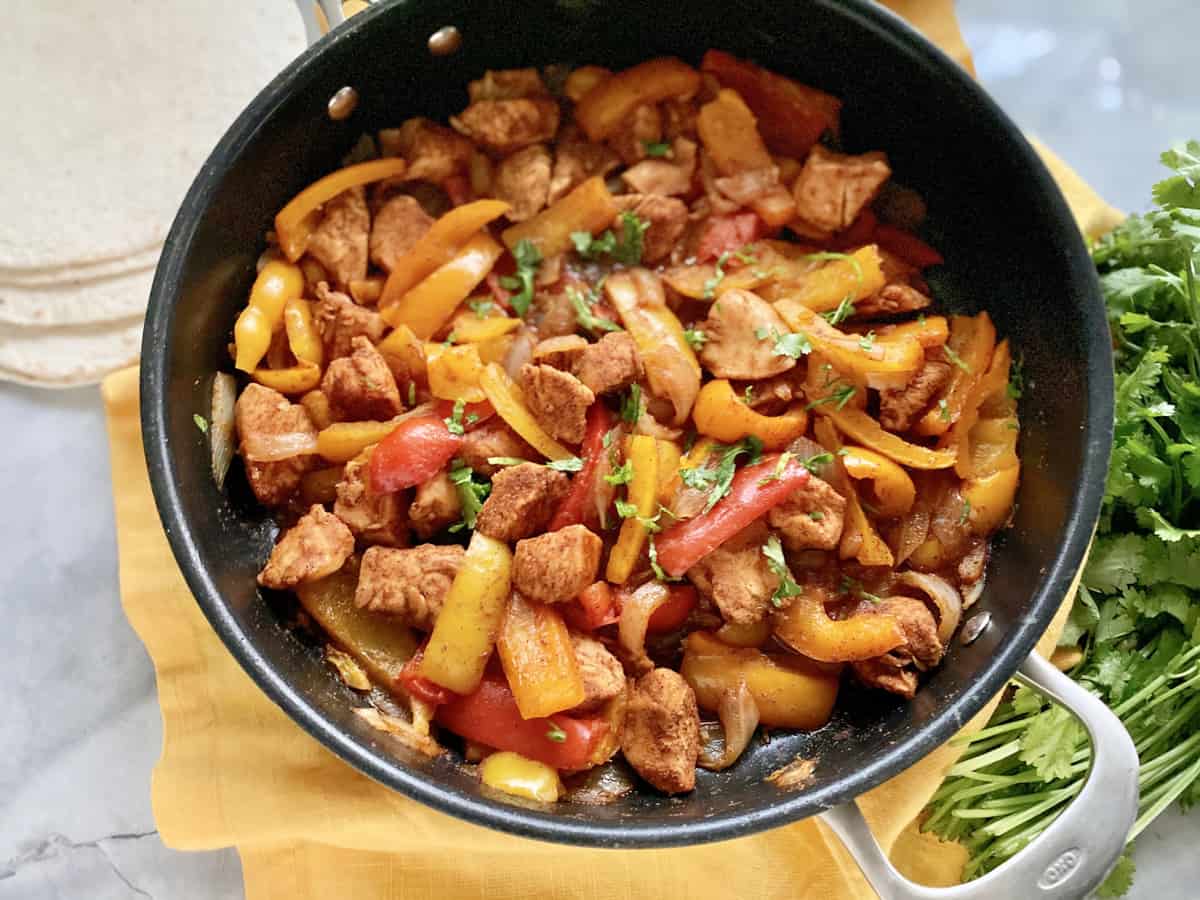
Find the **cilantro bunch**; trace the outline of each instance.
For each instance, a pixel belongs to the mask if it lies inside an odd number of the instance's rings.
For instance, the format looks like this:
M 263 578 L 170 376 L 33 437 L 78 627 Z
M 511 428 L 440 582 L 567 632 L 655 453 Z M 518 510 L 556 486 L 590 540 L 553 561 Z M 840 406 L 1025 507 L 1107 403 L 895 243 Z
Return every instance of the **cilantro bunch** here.
M 1093 247 L 1113 335 L 1116 382 L 1115 436 L 1100 525 L 1060 647 L 1074 663 L 1069 674 L 1104 700 L 1123 721 L 1139 752 L 1140 811 L 1130 841 L 1177 799 L 1186 807 L 1200 800 L 1200 293 L 1200 143 L 1194 141 L 1161 156 L 1173 174 L 1152 189 L 1157 209 L 1132 217 Z M 963 843 L 972 855 L 963 876 L 976 877 L 1006 861 L 1046 828 L 1078 792 L 1087 773 L 1090 752 L 1083 729 L 1068 712 L 1021 687 L 999 707 L 988 726 L 970 738 L 965 753 L 931 801 L 923 828 Z M 1134 866 L 1127 853 L 1100 891 L 1106 897 L 1126 892 Z

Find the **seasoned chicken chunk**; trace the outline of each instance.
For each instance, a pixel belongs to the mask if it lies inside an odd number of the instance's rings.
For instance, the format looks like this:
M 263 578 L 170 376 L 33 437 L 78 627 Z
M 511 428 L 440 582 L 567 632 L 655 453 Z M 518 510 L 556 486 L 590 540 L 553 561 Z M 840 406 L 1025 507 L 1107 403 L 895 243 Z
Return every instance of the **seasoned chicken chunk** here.
M 511 206 L 507 216 L 510 221 L 521 222 L 533 217 L 546 205 L 551 177 L 551 156 L 546 147 L 539 144 L 519 150 L 504 159 L 496 166 L 492 184 L 493 195 Z
M 700 748 L 699 714 L 694 692 L 681 675 L 670 669 L 656 668 L 636 681 L 630 693 L 621 745 L 625 758 L 638 774 L 658 790 L 671 794 L 691 791 L 695 785 L 695 770 Z
M 414 497 L 409 508 L 409 521 L 413 530 L 419 538 L 426 540 L 459 520 L 461 516 L 461 502 L 456 488 L 446 472 L 441 472 L 435 477 L 424 482 L 416 487 Z
M 608 140 L 608 144 L 621 158 L 625 164 L 631 166 L 646 158 L 647 154 L 646 145 L 659 143 L 662 139 L 662 118 L 657 106 L 644 104 L 637 107 Z
M 583 525 L 571 525 L 555 531 L 518 541 L 515 550 L 512 574 L 514 587 L 526 596 L 543 603 L 558 603 L 572 600 L 585 588 L 596 580 L 602 548 L 602 541 L 598 536 Z
M 586 412 L 595 400 L 595 394 L 576 377 L 551 366 L 526 364 L 521 371 L 521 382 L 526 404 L 540 425 L 554 438 L 573 444 L 581 444 L 586 428 Z
M 704 597 L 714 602 L 726 622 L 740 625 L 761 622 L 771 609 L 771 597 L 779 586 L 779 577 L 772 572 L 761 549 L 768 539 L 768 530 L 760 519 L 702 559 L 687 572 L 687 576 Z
M 363 554 L 354 604 L 366 610 L 394 615 L 406 624 L 424 631 L 431 631 L 449 590 L 460 568 L 465 552 L 461 546 L 425 544 L 408 549 L 371 547 Z
M 370 260 L 384 270 L 390 272 L 398 260 L 403 257 L 430 228 L 434 220 L 425 211 L 416 198 L 406 194 L 397 194 L 390 197 L 379 210 L 374 219 L 369 242 Z
M 532 144 L 544 143 L 554 138 L 558 128 L 560 112 L 557 102 L 549 97 L 525 97 L 505 100 L 484 100 L 473 102 L 459 116 L 450 118 L 451 123 L 458 131 L 497 154 L 508 154 Z
M 846 229 L 874 198 L 892 173 L 884 153 L 874 152 L 856 156 L 839 154 L 816 144 L 809 155 L 793 188 L 793 195 L 797 209 L 797 217 L 805 224 L 818 232 L 830 233 Z
M 393 374 L 383 357 L 365 336 L 356 336 L 351 340 L 352 354 L 330 361 L 320 386 L 328 397 L 334 411 L 340 419 L 349 421 L 368 420 L 384 421 L 397 415 L 404 409 Z
M 929 307 L 933 299 L 910 285 L 902 283 L 886 284 L 878 293 L 855 302 L 855 315 L 863 317 L 893 315 L 917 311 Z
M 258 583 L 265 587 L 281 590 L 329 576 L 338 571 L 354 550 L 354 538 L 347 526 L 336 516 L 328 512 L 320 504 L 314 504 L 298 522 L 286 531 L 273 549 L 267 563 L 258 576 Z
M 589 178 L 595 175 L 605 176 L 620 164 L 620 159 L 609 147 L 576 138 L 560 141 L 555 149 L 555 156 L 551 179 L 548 191 L 547 202 L 552 204 Z
M 529 462 L 499 470 L 492 479 L 492 489 L 477 517 L 476 530 L 497 540 L 513 542 L 542 531 L 569 489 L 569 478 L 563 473 Z
M 532 360 L 533 365 L 548 365 L 564 371 L 573 372 L 575 365 L 589 345 L 588 341 L 580 336 L 572 334 L 554 337 L 539 341 L 533 349 Z
M 699 328 L 707 338 L 699 353 L 702 364 L 718 378 L 759 380 L 779 375 L 795 367 L 797 361 L 788 355 L 775 355 L 775 336 L 787 334 L 789 329 L 772 306 L 751 292 L 732 288 L 722 293 Z
M 542 339 L 575 334 L 577 321 L 574 309 L 565 291 L 540 289 L 535 292 L 532 304 L 526 319 L 527 324 L 535 330 L 538 337 Z
M 322 266 L 338 286 L 346 287 L 351 280 L 365 279 L 367 273 L 369 236 L 371 221 L 363 186 L 358 186 L 339 194 L 325 205 L 321 221 L 310 237 L 307 250 Z
M 769 525 L 780 532 L 783 544 L 788 550 L 797 551 L 806 549 L 831 550 L 837 546 L 843 531 L 846 501 L 829 483 L 813 475 L 783 503 L 771 509 L 768 513 L 767 520 Z
M 924 671 L 935 667 L 941 660 L 944 648 L 937 635 L 937 624 L 928 607 L 921 601 L 905 597 L 891 597 L 873 606 L 867 611 L 896 617 L 905 636 L 905 644 L 880 657 L 852 663 L 854 674 L 865 686 L 883 689 L 909 699 L 915 695 L 918 679 L 916 670 Z
M 491 477 L 504 468 L 487 462 L 492 457 L 516 458 L 533 461 L 541 458 L 537 451 L 500 419 L 496 417 L 477 426 L 464 434 L 459 456 L 468 467 L 480 474 Z
M 404 176 L 406 180 L 422 180 L 439 183 L 455 174 L 466 170 L 474 150 L 472 142 L 451 129 L 425 118 L 418 117 L 407 120 L 397 129 L 387 129 L 380 132 L 380 145 L 384 156 L 401 156 L 408 162 Z
M 579 355 L 572 368 L 573 375 L 597 396 L 622 391 L 643 377 L 644 369 L 635 342 L 627 331 L 607 333 L 596 343 L 588 344 Z
M 884 428 L 894 432 L 906 432 L 918 417 L 926 410 L 935 396 L 950 380 L 952 369 L 950 363 L 928 358 L 923 366 L 903 388 L 884 390 L 880 392 L 880 423 Z
M 364 543 L 391 546 L 407 546 L 408 532 L 406 510 L 406 498 L 401 493 L 377 493 L 371 490 L 369 475 L 369 452 L 347 463 L 341 480 L 336 487 L 337 497 L 334 508 L 335 515 L 350 528 L 351 532 Z
M 635 192 L 641 194 L 654 194 L 662 196 L 679 196 L 691 193 L 697 162 L 697 146 L 693 141 L 680 137 L 673 142 L 671 153 L 668 158 L 646 158 L 621 173 L 621 179 Z
M 585 700 L 574 709 L 583 712 L 596 709 L 626 689 L 626 677 L 620 661 L 599 641 L 572 631 L 571 638 L 585 690 Z
M 649 223 L 643 238 L 642 262 L 650 265 L 667 257 L 683 234 L 688 223 L 688 207 L 677 198 L 650 194 L 626 194 L 613 197 L 619 210 L 632 212 L 644 223 Z M 619 213 L 612 226 L 619 231 L 623 225 Z
M 383 318 L 376 312 L 360 306 L 345 294 L 331 290 L 323 281 L 316 288 L 318 300 L 313 309 L 314 321 L 321 334 L 327 362 L 348 355 L 353 351 L 352 341 L 355 336 L 367 337 L 374 344 L 382 339 L 387 328 Z
M 468 95 L 472 103 L 484 100 L 503 100 L 549 94 L 537 68 L 529 68 L 486 71 L 483 77 L 468 84 Z
M 277 506 L 286 502 L 299 486 L 302 476 L 313 467 L 314 458 L 311 454 L 272 461 L 255 461 L 248 452 L 250 443 L 255 440 L 296 433 L 303 433 L 315 439 L 316 430 L 305 408 L 288 400 L 285 396 L 270 388 L 251 382 L 237 399 L 235 410 L 235 426 L 240 442 L 240 450 L 249 484 L 258 501 L 267 506 Z

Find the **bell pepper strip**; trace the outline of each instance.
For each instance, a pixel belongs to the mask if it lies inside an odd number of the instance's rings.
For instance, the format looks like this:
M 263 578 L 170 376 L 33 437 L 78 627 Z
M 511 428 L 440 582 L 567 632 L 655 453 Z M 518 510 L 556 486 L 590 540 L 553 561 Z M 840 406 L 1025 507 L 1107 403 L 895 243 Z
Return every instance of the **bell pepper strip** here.
M 914 503 L 916 491 L 914 483 L 905 470 L 889 459 L 874 451 L 862 447 L 848 446 L 842 448 L 841 462 L 847 474 L 856 481 L 867 481 L 871 483 L 872 505 L 881 518 L 893 518 L 906 515 Z
M 563 619 L 553 607 L 528 601 L 519 593 L 513 591 L 497 641 L 496 647 L 502 667 L 522 717 L 528 719 L 544 717 L 576 707 L 586 699 L 584 685 L 571 639 Z
M 678 59 L 663 57 L 649 60 L 606 78 L 598 79 L 593 87 L 575 105 L 575 120 L 591 141 L 598 142 L 610 137 L 626 122 L 638 106 L 653 105 L 672 98 L 690 99 L 698 90 L 701 83 L 700 73 Z
M 484 368 L 479 380 L 480 387 L 498 415 L 521 437 L 545 457 L 552 460 L 560 460 L 574 457 L 573 453 L 555 440 L 539 425 L 525 405 L 520 389 L 499 364 L 491 363 Z
M 843 256 L 825 259 L 818 254 L 813 254 L 816 258 L 793 260 L 789 269 L 782 272 L 766 288 L 759 292 L 763 298 L 774 303 L 777 310 L 790 324 L 798 307 L 817 312 L 833 311 L 847 298 L 852 302 L 875 294 L 885 286 L 886 279 L 882 269 L 882 260 L 875 245 L 869 244 Z
M 298 266 L 279 260 L 270 260 L 257 275 L 251 290 L 247 306 L 239 316 L 234 328 L 235 354 L 235 368 L 248 373 L 253 372 L 268 352 L 273 334 L 283 323 L 285 306 L 291 300 L 301 298 L 305 287 L 303 272 Z
M 846 407 L 839 411 L 834 404 L 826 404 L 816 408 L 819 415 L 830 418 L 841 432 L 862 445 L 881 454 L 899 465 L 917 469 L 944 469 L 954 466 L 957 454 L 952 450 L 932 450 L 906 441 L 883 429 L 876 420 L 863 410 Z
M 613 73 L 610 69 L 594 65 L 584 65 L 571 71 L 566 78 L 564 85 L 564 94 L 573 102 L 578 103 L 589 92 L 600 83 L 612 77 Z
M 804 333 L 814 350 L 826 356 L 837 369 L 855 379 L 864 379 L 869 385 L 875 378 L 906 379 L 924 364 L 924 350 L 916 338 L 904 337 L 885 342 L 874 340 L 868 341 L 858 335 L 849 334 L 831 325 L 816 312 L 801 304 L 796 304 L 785 300 L 774 304 L 775 308 L 793 331 Z
M 545 803 L 554 803 L 562 794 L 563 788 L 556 770 L 539 761 L 532 760 L 512 751 L 501 751 L 488 755 L 479 766 L 480 780 L 487 786 L 507 794 Z
M 423 483 L 438 474 L 459 450 L 462 444 L 462 437 L 451 433 L 443 419 L 428 415 L 407 419 L 394 426 L 373 451 L 369 463 L 370 484 L 380 493 L 389 493 Z
M 320 384 L 322 376 L 321 368 L 311 363 L 300 363 L 296 365 L 281 369 L 256 368 L 252 374 L 253 380 L 286 395 L 302 394 L 312 390 Z
M 646 544 L 647 532 L 646 521 L 655 516 L 658 503 L 658 454 L 655 438 L 645 435 L 633 435 L 629 440 L 625 462 L 632 467 L 632 476 L 627 489 L 627 499 L 636 509 L 635 515 L 624 520 L 618 538 L 609 555 L 605 575 L 606 580 L 615 584 L 623 584 L 629 577 Z
M 454 692 L 431 681 L 420 674 L 424 656 L 425 645 L 421 645 L 404 666 L 399 675 L 400 686 L 411 696 L 426 703 L 436 706 L 448 702 L 456 696 Z
M 669 506 L 673 499 L 676 489 L 675 476 L 678 471 L 682 456 L 681 450 L 678 444 L 672 440 L 656 439 L 656 445 L 658 457 L 658 503 L 664 507 Z
M 826 131 L 838 135 L 841 102 L 838 98 L 765 69 L 720 50 L 708 50 L 700 64 L 703 72 L 712 74 L 722 86 L 736 91 L 757 117 L 759 131 L 771 152 L 803 159 Z
M 463 695 L 472 693 L 479 685 L 501 629 L 509 601 L 512 553 L 507 544 L 476 531 L 472 535 L 461 564 L 447 594 L 427 644 L 420 674 L 435 683 Z
M 845 329 L 850 333 L 865 335 L 873 330 L 877 341 L 892 341 L 913 338 L 927 350 L 937 348 L 945 344 L 949 336 L 949 322 L 945 316 L 925 316 L 924 318 L 892 325 L 856 325 Z
M 403 175 L 407 167 L 403 159 L 389 157 L 356 164 L 337 170 L 309 185 L 284 206 L 275 217 L 275 233 L 281 249 L 290 262 L 296 262 L 305 252 L 310 238 L 318 223 L 317 213 L 323 205 L 348 189 L 385 179 Z
M 726 646 L 710 633 L 698 631 L 690 634 L 684 641 L 684 653 L 680 673 L 693 689 L 699 706 L 708 711 L 717 711 L 722 697 L 726 691 L 744 681 L 755 701 L 762 726 L 814 730 L 829 722 L 836 699 L 840 677 L 840 667 L 823 665 L 791 654 L 766 654 L 757 649 Z
M 668 584 L 668 597 L 650 615 L 647 626 L 647 633 L 667 633 L 681 628 L 698 603 L 698 595 L 695 588 L 688 584 Z
M 810 474 L 800 461 L 790 458 L 778 473 L 779 454 L 768 454 L 757 464 L 742 467 L 733 477 L 728 494 L 714 505 L 708 512 L 688 520 L 675 523 L 656 537 L 656 551 L 659 564 L 669 576 L 680 577 L 697 562 L 772 508 L 783 502 L 807 482 Z
M 782 414 L 775 416 L 763 415 L 749 407 L 727 379 L 718 379 L 706 383 L 699 392 L 693 411 L 693 421 L 698 432 L 725 443 L 734 443 L 750 435 L 759 439 L 767 450 L 780 450 L 805 432 L 809 416 L 802 404 L 794 405 Z
M 754 263 L 744 263 L 735 255 L 728 258 L 719 271 L 714 263 L 703 263 L 675 266 L 664 271 L 662 276 L 667 285 L 680 294 L 691 299 L 702 300 L 714 300 L 717 293 L 733 289 L 754 290 L 769 282 L 779 274 L 788 271 L 787 260 L 762 242 L 753 243 L 752 256 Z M 738 244 L 732 250 L 737 251 L 748 244 Z
M 588 518 L 598 468 L 605 450 L 603 443 L 605 436 L 614 425 L 614 416 L 604 403 L 598 402 L 588 408 L 585 433 L 580 453 L 583 464 L 579 472 L 573 476 L 570 489 L 548 525 L 547 531 L 555 531 L 570 525 L 585 524 Z
M 454 401 L 461 400 L 467 403 L 481 403 L 487 398 L 478 383 L 484 367 L 476 345 L 468 344 L 447 346 L 442 343 L 427 343 L 424 351 L 427 364 L 427 373 L 430 390 L 435 398 Z
M 511 226 L 502 232 L 502 239 L 511 251 L 521 240 L 529 240 L 545 260 L 573 249 L 571 234 L 582 231 L 593 235 L 609 227 L 620 211 L 601 176 L 593 176 L 583 182 L 557 201 L 527 221 Z
M 369 446 L 379 443 L 387 437 L 400 423 L 395 420 L 376 421 L 336 422 L 319 431 L 317 437 L 317 454 L 331 463 L 344 463 L 353 459 Z
M 427 379 L 427 370 L 424 352 L 424 343 L 405 325 L 400 325 L 391 330 L 385 338 L 376 345 L 376 349 L 383 355 L 398 382 L 405 381 L 426 383 Z
M 754 211 L 745 211 L 731 214 L 711 215 L 702 222 L 696 241 L 694 258 L 699 263 L 718 259 L 722 254 L 735 252 L 761 238 L 771 230 L 767 223 Z
M 881 614 L 861 613 L 843 619 L 833 620 L 827 615 L 824 604 L 824 591 L 813 591 L 792 599 L 788 607 L 773 616 L 773 632 L 777 639 L 798 653 L 811 659 L 830 663 L 859 661 L 881 656 L 905 643 L 904 633 L 895 617 Z
M 829 452 L 834 455 L 834 466 L 837 474 L 838 488 L 846 500 L 845 522 L 838 550 L 840 560 L 857 559 L 861 564 L 869 566 L 894 566 L 894 556 L 891 551 L 867 516 L 859 499 L 857 490 L 841 462 L 842 443 L 837 430 L 829 419 L 822 417 L 814 424 L 814 434 L 818 442 Z
M 715 633 L 716 637 L 723 643 L 735 647 L 761 647 L 770 640 L 772 631 L 771 621 L 768 617 L 748 624 L 724 623 Z
M 932 402 L 930 409 L 914 424 L 912 431 L 919 436 L 939 436 L 945 434 L 960 417 L 975 385 L 984 374 L 991 360 L 995 346 L 995 330 L 988 313 L 982 312 L 973 317 L 955 316 L 950 318 L 949 335 L 944 353 L 947 360 L 952 363 L 951 379 Z
M 503 315 L 494 315 L 482 318 L 469 311 L 455 316 L 450 327 L 450 332 L 458 344 L 471 344 L 482 343 L 511 333 L 521 327 L 521 320 Z
M 609 723 L 601 717 L 583 717 L 558 714 L 548 718 L 525 719 L 521 716 L 512 692 L 500 672 L 492 670 L 486 674 L 472 693 L 454 698 L 438 707 L 435 721 L 460 736 L 497 749 L 511 751 L 559 770 L 577 770 L 587 767 L 595 749 L 609 729 Z
M 607 582 L 597 581 L 582 591 L 574 603 L 562 605 L 564 620 L 577 630 L 590 632 L 604 626 L 616 623 L 620 616 L 620 606 L 616 599 L 616 595 Z
M 283 309 L 283 319 L 289 346 L 295 358 L 302 363 L 307 363 L 320 367 L 324 361 L 324 353 L 323 344 L 314 321 L 311 304 L 307 301 L 296 297 L 288 300 Z
M 988 368 L 974 385 L 963 406 L 961 414 L 944 439 L 947 445 L 954 448 L 958 455 L 955 469 L 960 478 L 966 479 L 985 476 L 1019 463 L 1015 452 L 1018 430 L 1008 425 L 1016 422 L 1014 404 L 1007 394 L 1011 362 L 1008 341 L 1003 339 L 995 348 Z M 1000 427 L 991 427 L 998 422 Z
M 401 300 L 408 292 L 435 271 L 455 258 L 465 244 L 490 222 L 509 211 L 509 205 L 503 201 L 487 199 L 478 201 L 454 208 L 436 220 L 430 228 L 395 264 L 385 283 L 379 302 L 381 312 Z
M 977 536 L 990 535 L 1004 524 L 1012 510 L 1019 482 L 1020 464 L 1000 469 L 990 474 L 967 480 L 960 491 L 964 502 L 968 504 L 968 524 L 972 533 Z
M 379 276 L 371 276 L 364 279 L 354 279 L 350 281 L 348 286 L 352 298 L 361 305 L 373 305 L 378 302 L 383 290 L 385 279 Z
M 700 387 L 701 369 L 695 354 L 685 337 L 682 324 L 667 304 L 661 280 L 656 274 L 642 267 L 612 273 L 605 281 L 606 294 L 638 348 L 646 373 L 647 382 L 651 393 L 670 402 L 674 413 L 671 425 L 680 426 L 687 420 Z
M 938 251 L 913 234 L 888 223 L 879 223 L 875 229 L 872 238 L 879 246 L 915 267 L 921 269 L 944 263 L 944 258 Z
M 449 320 L 459 306 L 483 280 L 504 250 L 487 232 L 480 232 L 466 242 L 452 259 L 437 269 L 395 301 L 380 305 L 380 313 L 391 326 L 406 325 L 421 339 L 429 339 Z

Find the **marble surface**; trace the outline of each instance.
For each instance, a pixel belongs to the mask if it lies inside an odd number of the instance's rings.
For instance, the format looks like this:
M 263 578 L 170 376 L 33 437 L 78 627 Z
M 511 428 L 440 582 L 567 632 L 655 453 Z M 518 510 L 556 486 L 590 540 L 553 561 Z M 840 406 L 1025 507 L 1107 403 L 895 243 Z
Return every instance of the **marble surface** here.
M 0 641 L 0 707 L 0 900 L 125 900 L 138 897 L 202 900 L 242 897 L 240 865 L 233 850 L 183 854 L 164 847 L 154 830 L 148 795 L 149 775 L 162 739 L 149 658 L 120 612 L 105 431 L 99 396 L 95 388 L 50 393 L 4 385 L 0 390 L 0 421 L 10 423 L 0 475 L 0 495 L 9 498 L 11 512 L 0 521 L 0 586 L 9 625 Z M 1156 154 L 1171 141 L 1200 134 L 1200 99 L 1189 80 L 1193 37 L 1200 29 L 1200 4 L 1185 0 L 1047 3 L 1043 0 L 960 0 L 960 10 L 981 78 L 1022 126 L 1039 134 L 1111 200 L 1129 210 L 1145 207 L 1149 183 L 1157 176 Z M 1165 815 L 1139 840 L 1134 898 L 1183 899 L 1197 895 L 1192 879 L 1200 874 L 1200 814 L 1187 819 Z

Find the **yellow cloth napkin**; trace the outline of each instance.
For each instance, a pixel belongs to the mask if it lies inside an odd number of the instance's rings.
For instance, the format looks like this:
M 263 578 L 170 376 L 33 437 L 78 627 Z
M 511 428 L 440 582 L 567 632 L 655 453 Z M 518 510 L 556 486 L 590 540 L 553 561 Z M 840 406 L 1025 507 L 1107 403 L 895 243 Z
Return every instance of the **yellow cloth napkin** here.
M 248 899 L 454 900 L 460 897 L 625 900 L 655 896 L 728 897 L 731 884 L 743 898 L 809 897 L 874 898 L 874 894 L 837 840 L 815 819 L 715 846 L 649 851 L 608 851 L 566 848 L 503 835 L 447 817 L 381 787 L 341 762 L 295 725 L 253 685 L 208 626 L 173 561 L 152 500 L 141 444 L 136 369 L 109 376 L 101 389 L 107 409 L 118 536 L 121 592 L 125 612 L 154 661 L 164 725 L 164 747 L 152 780 L 153 808 L 162 839 L 171 847 L 190 851 L 236 845 L 242 857 Z M 946 745 L 893 780 L 859 799 L 876 836 L 902 870 L 926 884 L 955 884 L 966 854 L 960 847 L 920 834 L 911 824 L 959 752 Z M 971 61 L 955 22 L 951 0 L 894 0 L 889 5 L 919 27 L 968 69 Z M 1056 158 L 1047 158 L 1083 228 L 1094 235 L 1120 218 Z M 1054 646 L 1066 609 L 1065 605 L 1040 645 L 1046 652 Z M 977 727 L 991 711 L 991 704 L 967 728 Z

